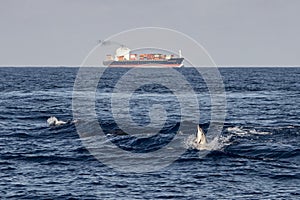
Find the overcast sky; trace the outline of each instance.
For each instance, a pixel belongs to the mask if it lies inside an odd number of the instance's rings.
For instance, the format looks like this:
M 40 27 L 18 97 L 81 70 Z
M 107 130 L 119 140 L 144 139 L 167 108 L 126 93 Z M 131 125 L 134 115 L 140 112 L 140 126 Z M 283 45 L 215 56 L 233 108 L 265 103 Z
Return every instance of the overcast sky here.
M 0 0 L 0 65 L 79 65 L 88 53 L 96 44 L 98 39 L 104 39 L 121 31 L 139 27 L 150 26 L 170 28 L 187 34 L 204 46 L 218 65 L 274 65 L 278 66 L 287 65 L 300 65 L 300 5 L 300 0 L 151 0 L 121 0 L 117 1 L 111 0 Z

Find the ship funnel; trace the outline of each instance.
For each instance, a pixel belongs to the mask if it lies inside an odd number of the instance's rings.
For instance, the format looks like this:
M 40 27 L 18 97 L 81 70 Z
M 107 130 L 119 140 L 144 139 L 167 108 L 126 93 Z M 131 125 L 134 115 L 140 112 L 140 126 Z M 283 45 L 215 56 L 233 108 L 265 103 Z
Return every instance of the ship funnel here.
M 182 53 L 180 49 L 179 52 L 179 57 L 182 58 Z

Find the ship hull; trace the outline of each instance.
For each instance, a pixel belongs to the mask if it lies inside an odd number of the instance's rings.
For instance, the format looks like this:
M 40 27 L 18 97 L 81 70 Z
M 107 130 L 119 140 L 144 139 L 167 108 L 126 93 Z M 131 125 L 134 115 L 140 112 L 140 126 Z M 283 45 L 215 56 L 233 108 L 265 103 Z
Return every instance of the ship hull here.
M 135 60 L 117 61 L 105 61 L 102 63 L 106 66 L 111 67 L 137 67 L 152 68 L 175 67 L 182 67 L 184 58 L 170 58 L 172 59 L 164 60 Z

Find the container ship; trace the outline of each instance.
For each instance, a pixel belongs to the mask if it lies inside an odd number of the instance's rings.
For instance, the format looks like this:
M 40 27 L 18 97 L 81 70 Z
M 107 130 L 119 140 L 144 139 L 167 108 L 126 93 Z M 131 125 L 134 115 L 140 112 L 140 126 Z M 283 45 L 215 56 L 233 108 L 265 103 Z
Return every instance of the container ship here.
M 157 53 L 152 53 L 138 54 L 132 53 L 130 49 L 124 46 L 121 46 L 116 50 L 115 55 L 106 55 L 106 59 L 102 62 L 105 66 L 114 67 L 147 67 L 151 68 L 152 67 L 183 67 L 183 63 L 184 59 L 181 55 L 181 51 L 179 49 L 179 57 L 175 57 L 174 55 L 169 55 Z

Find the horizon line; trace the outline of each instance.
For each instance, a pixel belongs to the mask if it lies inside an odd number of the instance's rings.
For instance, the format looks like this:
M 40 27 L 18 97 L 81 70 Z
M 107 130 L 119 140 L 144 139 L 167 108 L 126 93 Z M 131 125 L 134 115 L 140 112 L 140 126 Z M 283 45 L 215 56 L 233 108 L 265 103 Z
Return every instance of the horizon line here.
M 225 65 L 207 66 L 199 66 L 202 67 L 215 67 L 222 68 L 239 67 L 257 67 L 255 68 L 264 67 L 280 67 L 284 68 L 295 67 L 300 67 L 300 63 L 299 65 Z M 3 67 L 105 67 L 107 66 L 102 66 L 88 65 L 84 66 L 78 65 L 0 65 L 1 69 Z M 186 68 L 190 67 L 191 66 L 186 66 Z

